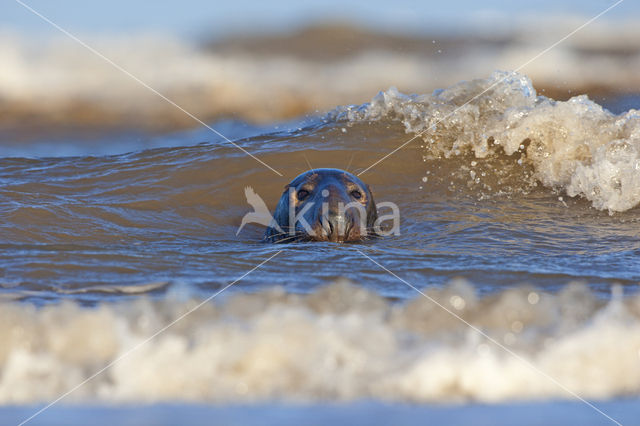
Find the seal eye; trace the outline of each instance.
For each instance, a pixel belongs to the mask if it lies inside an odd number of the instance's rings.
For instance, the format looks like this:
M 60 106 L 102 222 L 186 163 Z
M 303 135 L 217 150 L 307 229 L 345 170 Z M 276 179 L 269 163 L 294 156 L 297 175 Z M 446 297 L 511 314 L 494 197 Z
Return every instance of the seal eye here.
M 309 194 L 310 193 L 306 190 L 299 190 L 297 193 L 297 197 L 299 201 L 301 201 L 305 199 Z
M 361 192 L 357 190 L 353 190 L 351 193 L 351 196 L 356 199 L 358 200 L 362 198 L 362 196 Z

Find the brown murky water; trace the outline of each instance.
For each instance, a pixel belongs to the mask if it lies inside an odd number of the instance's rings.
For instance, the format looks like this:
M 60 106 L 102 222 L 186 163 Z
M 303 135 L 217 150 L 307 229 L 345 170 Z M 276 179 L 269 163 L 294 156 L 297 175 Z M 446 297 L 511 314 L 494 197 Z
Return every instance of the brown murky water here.
M 362 107 L 340 108 L 323 118 L 311 118 L 268 132 L 239 123 L 226 123 L 237 136 L 237 143 L 283 174 L 279 176 L 229 144 L 199 130 L 160 137 L 140 144 L 152 148 L 126 153 L 107 153 L 109 146 L 75 146 L 77 155 L 27 158 L 17 155 L 0 157 L 0 297 L 14 301 L 2 305 L 0 402 L 28 402 L 53 398 L 93 368 L 108 361 L 281 250 L 279 254 L 172 330 L 73 397 L 124 400 L 169 400 L 218 401 L 278 398 L 329 399 L 376 398 L 407 401 L 501 400 L 568 396 L 563 390 L 468 329 L 448 313 L 416 293 L 407 283 L 421 289 L 452 310 L 588 397 L 605 398 L 639 393 L 640 303 L 634 293 L 640 278 L 639 182 L 640 118 L 634 110 L 616 116 L 582 97 L 560 103 L 536 96 L 526 77 L 516 75 L 450 116 L 446 115 L 462 102 L 495 82 L 490 79 L 461 84 L 431 96 L 411 97 L 389 90 Z M 420 131 L 421 137 L 361 176 L 372 188 L 377 201 L 393 201 L 401 210 L 401 235 L 356 244 L 302 243 L 275 245 L 260 243 L 263 228 L 251 224 L 235 235 L 242 216 L 251 210 L 243 191 L 249 185 L 273 208 L 287 182 L 310 167 L 335 167 L 360 172 Z M 155 380 L 141 365 L 154 369 L 178 364 L 180 374 Z M 395 273 L 401 281 L 366 258 L 362 252 Z M 300 380 L 300 371 L 316 372 Z

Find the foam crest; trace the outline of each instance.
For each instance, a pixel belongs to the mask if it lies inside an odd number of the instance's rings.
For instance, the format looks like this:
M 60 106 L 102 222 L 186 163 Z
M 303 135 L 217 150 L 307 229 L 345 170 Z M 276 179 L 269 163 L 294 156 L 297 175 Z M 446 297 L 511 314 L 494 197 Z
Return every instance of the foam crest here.
M 355 122 L 391 120 L 402 122 L 407 133 L 418 135 L 424 140 L 423 150 L 425 160 L 459 156 L 471 152 L 477 158 L 513 157 L 513 164 L 533 167 L 533 178 L 547 187 L 561 190 L 572 196 L 582 196 L 591 201 L 594 207 L 612 212 L 624 211 L 635 207 L 640 201 L 640 115 L 636 109 L 620 115 L 613 114 L 585 96 L 577 96 L 563 102 L 537 95 L 529 77 L 513 72 L 495 72 L 490 78 L 459 83 L 447 89 L 435 91 L 432 95 L 406 95 L 394 89 L 379 93 L 371 102 L 358 106 L 339 107 L 328 115 L 331 120 Z

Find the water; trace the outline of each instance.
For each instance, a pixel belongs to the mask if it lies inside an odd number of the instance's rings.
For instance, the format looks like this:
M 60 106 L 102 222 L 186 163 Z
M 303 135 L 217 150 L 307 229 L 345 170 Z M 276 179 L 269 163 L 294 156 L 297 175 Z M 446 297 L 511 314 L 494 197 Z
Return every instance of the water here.
M 639 279 L 640 117 L 632 108 L 616 115 L 582 96 L 560 103 L 537 94 L 526 75 L 498 72 L 488 78 L 464 82 L 430 95 L 405 95 L 392 88 L 360 106 L 338 107 L 327 114 L 284 123 L 275 131 L 231 121 L 225 125 L 239 145 L 282 173 L 282 177 L 203 129 L 143 141 L 155 147 L 123 153 L 79 155 L 97 148 L 78 143 L 75 156 L 6 156 L 0 159 L 0 299 L 4 299 L 0 313 L 0 403 L 31 403 L 52 400 L 121 354 L 127 357 L 67 397 L 69 401 L 162 402 L 338 401 L 368 399 L 396 402 L 491 402 L 582 397 L 603 400 L 640 393 L 640 299 L 636 292 Z M 251 224 L 235 235 L 242 216 L 251 210 L 243 191 L 250 185 L 273 209 L 286 183 L 310 166 L 335 167 L 358 173 L 372 188 L 376 200 L 396 202 L 401 211 L 401 235 L 353 244 L 312 243 L 266 244 L 260 241 L 264 229 Z M 373 168 L 368 167 L 415 135 L 417 139 Z M 176 324 L 129 354 L 129 350 L 175 320 Z

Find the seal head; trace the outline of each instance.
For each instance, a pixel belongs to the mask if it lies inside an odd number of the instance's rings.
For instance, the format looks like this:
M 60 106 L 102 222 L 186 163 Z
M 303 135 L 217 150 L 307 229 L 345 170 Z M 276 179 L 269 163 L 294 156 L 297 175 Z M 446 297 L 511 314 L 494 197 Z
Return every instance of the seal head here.
M 343 170 L 326 168 L 310 170 L 300 175 L 287 185 L 280 199 L 273 217 L 280 230 L 271 225 L 265 232 L 264 240 L 270 242 L 311 241 L 320 241 L 343 242 L 360 241 L 375 236 L 374 225 L 377 219 L 376 205 L 369 187 L 356 176 Z

